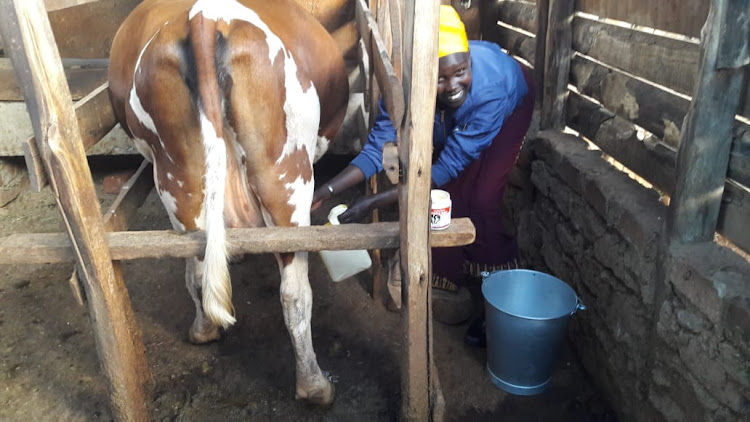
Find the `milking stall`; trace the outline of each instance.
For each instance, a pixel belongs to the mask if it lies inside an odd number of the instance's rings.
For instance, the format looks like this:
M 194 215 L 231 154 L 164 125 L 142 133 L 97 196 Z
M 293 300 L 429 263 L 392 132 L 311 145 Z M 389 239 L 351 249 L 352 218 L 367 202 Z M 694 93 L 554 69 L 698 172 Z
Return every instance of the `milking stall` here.
M 750 0 L 539 0 L 296 0 L 332 37 L 345 63 L 349 87 L 345 118 L 326 155 L 313 167 L 315 188 L 323 186 L 363 149 L 382 105 L 398 135 L 382 149 L 382 172 L 310 213 L 309 225 L 225 228 L 235 323 L 204 344 L 193 339 L 191 308 L 205 306 L 184 293 L 192 259 L 206 259 L 208 229 L 176 230 L 152 163 L 142 157 L 120 124 L 110 101 L 110 52 L 116 32 L 140 0 L 0 0 L 0 420 L 113 420 L 528 421 L 740 421 L 750 416 Z M 448 324 L 434 320 L 433 249 L 472 245 L 479 229 L 468 217 L 452 218 L 447 228 L 431 229 L 431 170 L 438 75 L 438 33 L 441 3 L 457 10 L 469 39 L 494 42 L 533 76 L 533 119 L 507 182 L 502 203 L 521 258 L 506 269 L 474 271 L 481 282 L 473 299 L 486 320 L 486 347 L 469 347 L 463 338 L 471 319 Z M 309 257 L 308 337 L 313 344 L 312 362 L 331 387 L 332 402 L 300 395 L 299 379 L 309 364 L 294 342 L 295 330 L 285 305 L 285 258 L 303 252 Z M 364 223 L 326 224 L 330 209 L 397 186 L 399 206 L 373 211 Z M 327 267 L 326 252 L 364 250 L 369 253 L 369 269 L 339 281 Z M 385 305 L 393 259 L 400 258 L 402 306 L 397 311 Z

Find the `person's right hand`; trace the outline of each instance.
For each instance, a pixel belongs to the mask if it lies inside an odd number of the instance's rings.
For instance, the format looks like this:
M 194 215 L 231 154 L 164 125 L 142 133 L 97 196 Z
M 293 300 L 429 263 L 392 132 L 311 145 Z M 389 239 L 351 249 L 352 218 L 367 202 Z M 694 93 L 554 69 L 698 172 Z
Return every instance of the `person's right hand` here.
M 311 208 L 311 212 L 316 210 L 322 206 L 322 204 L 332 196 L 330 192 L 327 188 L 327 185 L 323 185 L 316 190 L 315 191 L 313 196 Z

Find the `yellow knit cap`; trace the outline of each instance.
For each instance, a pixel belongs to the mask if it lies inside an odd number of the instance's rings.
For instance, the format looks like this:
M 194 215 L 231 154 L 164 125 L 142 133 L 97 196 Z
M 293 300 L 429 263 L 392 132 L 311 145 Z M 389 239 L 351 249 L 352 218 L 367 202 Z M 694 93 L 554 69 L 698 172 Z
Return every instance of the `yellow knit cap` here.
M 455 53 L 464 52 L 468 52 L 468 41 L 464 25 L 455 9 L 448 5 L 440 5 L 439 35 L 439 58 Z

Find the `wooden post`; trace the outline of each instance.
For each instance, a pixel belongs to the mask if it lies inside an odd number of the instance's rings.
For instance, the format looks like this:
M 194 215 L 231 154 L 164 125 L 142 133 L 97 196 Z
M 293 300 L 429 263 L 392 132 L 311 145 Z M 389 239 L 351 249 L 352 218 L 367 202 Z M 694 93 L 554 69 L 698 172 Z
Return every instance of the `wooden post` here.
M 119 420 L 148 420 L 148 415 L 143 387 L 144 381 L 150 379 L 145 353 L 121 273 L 113 267 L 107 246 L 101 214 L 83 147 L 70 93 L 48 19 L 43 0 L 0 0 L 0 25 L 7 52 L 11 57 L 22 87 L 36 137 L 61 212 L 76 253 L 79 273 L 83 276 L 88 305 L 102 368 L 108 379 L 113 412 Z
M 574 9 L 574 0 L 549 0 L 549 7 L 548 23 L 546 32 L 545 57 L 543 74 L 544 82 L 542 87 L 543 91 L 542 111 L 540 129 L 563 129 L 565 125 L 565 104 L 567 96 L 567 87 L 569 79 L 569 70 L 572 51 L 572 30 L 571 26 Z M 537 37 L 537 43 L 542 42 Z
M 439 403 L 439 396 L 434 394 L 437 383 L 434 363 L 432 335 L 429 231 L 429 195 L 431 179 L 432 130 L 437 84 L 437 33 L 440 0 L 422 1 L 406 0 L 404 11 L 404 53 L 402 70 L 404 91 L 408 104 L 399 142 L 399 152 L 404 180 L 399 189 L 402 276 L 404 309 L 402 319 L 406 349 L 402 355 L 402 398 L 401 419 L 409 421 L 429 421 L 442 415 L 442 409 L 433 407 Z
M 541 111 L 544 97 L 545 63 L 546 51 L 546 38 L 548 27 L 549 5 L 549 0 L 537 0 L 536 6 L 537 8 L 537 29 L 535 38 L 536 42 L 534 69 L 534 83 L 536 88 L 535 107 L 535 112 Z M 572 42 L 572 34 L 571 36 L 571 44 Z
M 750 61 L 749 42 L 750 34 L 750 24 L 747 19 L 747 0 L 713 0 L 707 21 L 702 31 L 700 70 L 695 92 L 682 129 L 682 137 L 678 152 L 676 172 L 677 179 L 674 193 L 671 200 L 668 228 L 672 241 L 683 243 L 709 241 L 713 239 L 717 224 L 731 147 L 734 118 L 739 103 L 745 70 L 741 67 Z M 734 67 L 720 68 L 721 64 Z M 727 44 L 734 50 L 727 51 Z

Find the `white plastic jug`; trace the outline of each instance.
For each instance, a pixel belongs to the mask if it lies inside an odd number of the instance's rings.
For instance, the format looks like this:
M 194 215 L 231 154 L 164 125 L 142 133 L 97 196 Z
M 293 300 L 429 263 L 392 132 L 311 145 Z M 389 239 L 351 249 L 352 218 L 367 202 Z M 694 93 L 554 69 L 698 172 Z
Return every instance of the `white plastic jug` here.
M 334 251 L 326 250 L 321 250 L 320 255 L 332 281 L 338 282 L 354 275 L 371 267 L 372 263 L 369 253 L 365 250 L 338 250 Z M 339 225 L 338 216 L 347 210 L 346 204 L 340 204 L 330 210 L 328 217 L 329 224 L 334 225 Z

